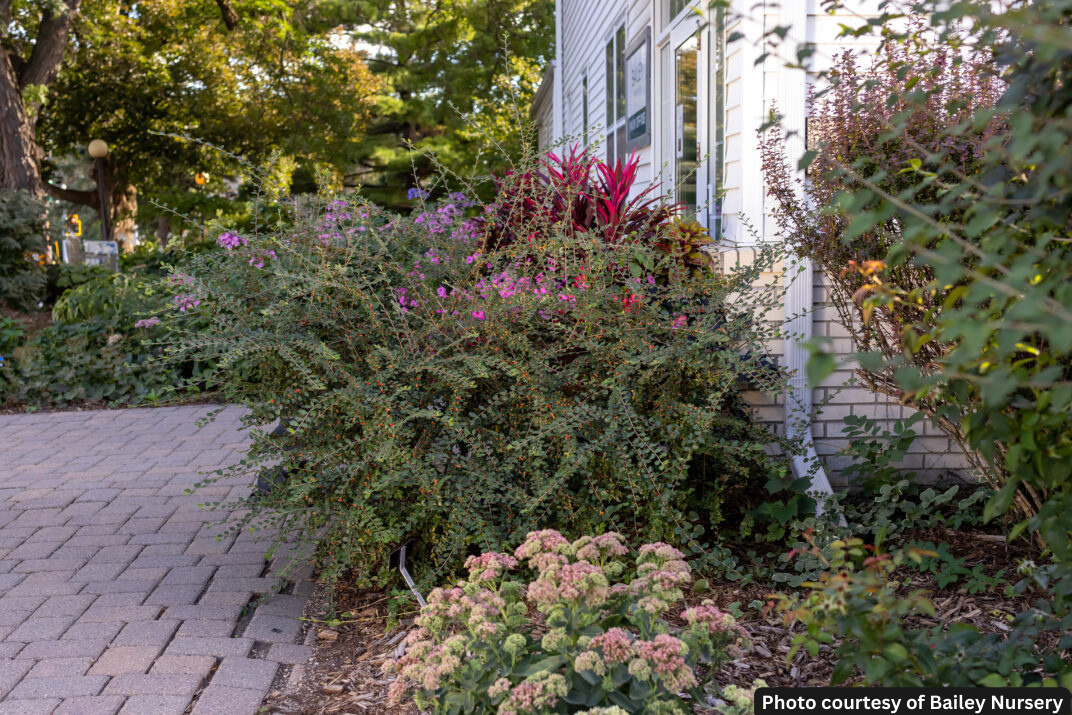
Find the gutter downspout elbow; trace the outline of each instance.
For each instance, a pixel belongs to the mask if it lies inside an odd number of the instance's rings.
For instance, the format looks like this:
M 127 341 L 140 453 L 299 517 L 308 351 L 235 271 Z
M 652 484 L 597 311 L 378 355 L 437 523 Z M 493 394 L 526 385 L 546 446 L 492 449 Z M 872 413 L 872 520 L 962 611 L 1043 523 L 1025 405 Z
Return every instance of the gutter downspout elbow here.
M 806 369 L 809 356 L 805 343 L 811 339 L 813 330 L 812 314 L 814 305 L 814 270 L 809 259 L 798 257 L 786 270 L 788 284 L 785 297 L 785 319 L 786 335 L 784 345 L 786 366 L 790 374 L 786 395 L 785 426 L 787 438 L 800 443 L 804 453 L 792 456 L 791 468 L 796 478 L 810 478 L 812 490 L 819 499 L 817 513 L 821 514 L 824 507 L 823 499 L 833 496 L 832 486 L 816 452 L 811 429 L 812 413 L 812 390 L 807 380 Z

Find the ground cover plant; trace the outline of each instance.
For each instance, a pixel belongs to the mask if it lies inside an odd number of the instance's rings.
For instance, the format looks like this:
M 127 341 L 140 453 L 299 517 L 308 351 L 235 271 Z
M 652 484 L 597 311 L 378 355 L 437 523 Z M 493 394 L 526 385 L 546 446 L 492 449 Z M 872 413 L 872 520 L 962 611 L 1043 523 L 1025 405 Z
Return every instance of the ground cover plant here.
M 582 153 L 501 178 L 497 202 L 478 207 L 460 193 L 424 205 L 409 217 L 386 214 L 356 198 L 336 198 L 295 217 L 289 230 L 222 234 L 218 240 L 227 250 L 194 258 L 184 277 L 192 308 L 182 320 L 207 319 L 208 331 L 192 331 L 171 347 L 173 358 L 217 361 L 209 383 L 252 409 L 251 424 L 263 426 L 285 419 L 285 435 L 256 437 L 248 465 L 280 461 L 288 476 L 255 505 L 301 523 L 308 534 L 325 529 L 318 552 L 329 581 L 353 566 L 359 579 L 374 579 L 392 547 L 412 538 L 415 567 L 428 579 L 461 563 L 469 549 L 498 549 L 540 526 L 575 534 L 613 528 L 639 538 L 672 540 L 702 561 L 763 502 L 777 504 L 785 520 L 809 510 L 802 488 L 764 448 L 774 439 L 754 420 L 739 393 L 744 387 L 780 391 L 783 375 L 765 358 L 764 341 L 778 332 L 762 318 L 781 299 L 778 289 L 746 291 L 773 262 L 773 253 L 735 272 L 695 271 L 695 238 L 672 221 L 672 210 L 626 201 L 636 162 L 601 167 Z M 591 180 L 579 185 L 554 175 L 564 165 L 574 177 L 591 168 Z M 594 218 L 573 222 L 574 206 L 601 205 Z
M 52 296 L 44 322 L 40 312 L 5 318 L 7 329 L 0 328 L 0 407 L 15 409 L 60 408 L 78 404 L 143 405 L 179 400 L 201 395 L 198 376 L 202 368 L 195 362 L 171 365 L 159 360 L 168 337 L 169 315 L 182 312 L 181 283 L 159 275 L 159 252 L 151 249 L 141 251 L 142 263 L 127 266 L 126 272 L 113 274 L 103 267 L 63 264 L 41 269 L 41 295 L 47 300 Z M 183 255 L 173 252 L 164 259 L 181 263 Z

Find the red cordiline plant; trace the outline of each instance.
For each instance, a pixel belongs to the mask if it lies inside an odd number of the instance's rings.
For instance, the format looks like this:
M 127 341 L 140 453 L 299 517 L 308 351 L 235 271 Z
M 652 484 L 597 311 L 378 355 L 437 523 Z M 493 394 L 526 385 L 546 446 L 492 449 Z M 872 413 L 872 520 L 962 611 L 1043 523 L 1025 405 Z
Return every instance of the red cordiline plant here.
M 497 711 L 501 715 L 554 712 L 592 712 L 591 708 L 617 707 L 627 712 L 689 712 L 683 693 L 701 701 L 706 697 L 695 667 L 701 664 L 716 666 L 736 653 L 747 635 L 734 619 L 707 601 L 698 606 L 682 607 L 683 591 L 693 580 L 681 552 L 663 543 L 645 544 L 630 563 L 624 538 L 613 532 L 570 542 L 555 530 L 532 532 L 514 554 L 488 553 L 468 559 L 469 576 L 451 588 L 434 590 L 406 641 L 406 653 L 395 665 L 399 675 L 391 690 L 396 699 L 413 692 L 420 708 L 438 713 Z M 672 629 L 668 618 L 676 614 L 684 626 Z M 535 578 L 518 578 L 522 563 Z
M 627 240 L 651 242 L 656 234 L 677 212 L 677 207 L 665 204 L 655 195 L 656 187 L 652 186 L 631 197 L 639 169 L 639 159 L 634 153 L 624 162 L 619 159 L 613 166 L 595 159 L 586 151 L 573 147 L 563 157 L 550 152 L 543 158 L 539 169 L 506 176 L 498 182 L 499 193 L 480 222 L 486 233 L 486 247 L 499 246 L 530 238 L 536 223 L 568 233 L 594 233 L 611 245 Z

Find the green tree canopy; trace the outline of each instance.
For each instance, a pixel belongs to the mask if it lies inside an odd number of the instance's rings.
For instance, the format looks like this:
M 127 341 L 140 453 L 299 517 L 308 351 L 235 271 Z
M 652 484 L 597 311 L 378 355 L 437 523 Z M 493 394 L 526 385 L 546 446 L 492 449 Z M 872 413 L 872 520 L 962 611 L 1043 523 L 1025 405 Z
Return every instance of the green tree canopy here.
M 499 169 L 521 150 L 521 128 L 528 123 L 528 107 L 553 50 L 553 0 L 337 0 L 336 16 L 351 28 L 350 36 L 369 52 L 369 68 L 386 84 L 377 101 L 359 157 L 347 182 L 362 185 L 368 197 L 387 206 L 405 206 L 406 190 L 414 184 L 414 172 L 420 179 L 436 173 L 427 152 L 432 152 L 447 168 L 465 175 Z M 494 139 L 506 152 L 494 154 L 485 153 L 486 135 Z
M 283 0 L 218 0 L 217 4 L 185 0 L 86 0 L 72 19 L 64 60 L 40 107 L 35 138 L 48 158 L 42 168 L 46 190 L 60 198 L 96 208 L 96 193 L 57 186 L 66 179 L 59 170 L 61 157 L 82 153 L 89 138 L 102 138 L 111 146 L 104 177 L 120 227 L 134 217 L 138 192 L 181 202 L 191 192 L 197 172 L 214 177 L 218 191 L 244 171 L 235 160 L 200 143 L 175 138 L 182 135 L 217 145 L 263 168 L 271 159 L 284 168 L 324 169 L 339 176 L 360 157 L 360 140 L 378 82 L 368 70 L 361 54 L 339 42 L 315 4 Z

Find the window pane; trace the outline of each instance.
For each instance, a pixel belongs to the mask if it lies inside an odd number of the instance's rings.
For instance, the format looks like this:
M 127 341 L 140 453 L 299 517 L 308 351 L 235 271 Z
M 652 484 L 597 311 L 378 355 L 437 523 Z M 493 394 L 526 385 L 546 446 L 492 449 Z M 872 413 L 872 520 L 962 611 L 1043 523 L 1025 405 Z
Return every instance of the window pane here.
M 582 78 L 582 115 L 583 137 L 583 143 L 586 148 L 589 143 L 589 118 L 588 95 L 588 77 L 586 73 Z
M 625 159 L 626 137 L 626 128 L 623 123 L 617 130 L 615 134 L 616 140 L 616 146 L 615 161 Z
M 612 40 L 606 45 L 606 62 L 605 71 L 606 85 L 605 89 L 606 107 L 606 123 L 608 127 L 614 122 L 614 111 L 615 107 L 614 94 L 614 76 L 615 74 L 614 61 L 615 54 L 614 49 L 614 41 Z
M 611 132 L 606 135 L 606 163 L 611 165 L 614 163 L 614 159 L 616 155 L 616 151 L 615 136 L 614 132 Z
M 683 11 L 689 4 L 691 0 L 668 0 L 668 4 L 667 21 L 671 20 Z
M 682 204 L 686 214 L 694 214 L 697 207 L 697 193 L 696 172 L 699 153 L 697 129 L 697 111 L 698 79 L 697 70 L 698 38 L 694 35 L 677 49 L 675 56 L 675 91 L 676 95 L 675 116 L 675 156 L 677 195 L 678 202 Z
M 624 117 L 626 109 L 626 91 L 625 68 L 625 32 L 624 25 L 618 29 L 616 36 L 616 44 L 617 48 L 616 57 L 616 111 L 615 118 L 620 119 Z
M 713 178 L 712 185 L 713 189 L 710 232 L 715 241 L 722 237 L 723 223 L 724 160 L 725 122 L 725 25 L 724 8 L 718 7 L 715 12 L 715 20 L 713 30 L 713 53 L 711 59 L 714 71 L 713 86 L 714 95 L 713 120 L 713 135 L 714 141 L 712 163 Z

